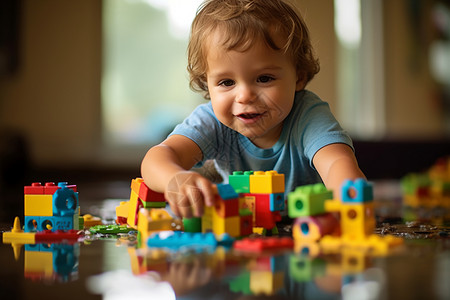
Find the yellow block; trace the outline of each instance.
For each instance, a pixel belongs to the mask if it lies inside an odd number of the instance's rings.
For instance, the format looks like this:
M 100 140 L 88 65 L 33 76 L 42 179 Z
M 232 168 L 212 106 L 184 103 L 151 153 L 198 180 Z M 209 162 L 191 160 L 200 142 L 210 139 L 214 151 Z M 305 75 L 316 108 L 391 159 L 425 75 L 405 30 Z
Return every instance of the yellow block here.
M 123 201 L 121 202 L 120 202 L 119 206 L 116 207 L 116 217 L 123 217 L 127 218 L 128 217 L 129 207 L 129 202 L 127 201 Z
M 53 195 L 30 195 L 26 194 L 24 197 L 24 216 L 53 216 L 53 207 L 52 203 Z
M 356 204 L 343 204 L 341 208 L 341 222 L 342 238 L 350 240 L 362 240 L 374 233 L 375 227 L 374 205 L 372 201 L 372 203 Z
M 213 214 L 214 208 L 212 207 L 205 206 L 204 209 L 204 213 L 201 219 L 202 232 L 204 233 L 208 231 L 213 230 Z
M 265 171 L 267 172 L 259 171 L 255 171 L 250 177 L 250 193 L 264 194 L 275 193 L 284 193 L 285 189 L 284 174 L 278 174 L 277 171 Z
M 25 273 L 43 273 L 45 276 L 45 278 L 51 278 L 53 271 L 53 252 L 41 251 L 25 251 L 24 267 Z
M 239 237 L 240 235 L 240 216 L 235 216 L 231 217 L 223 218 L 217 214 L 217 213 L 214 209 L 213 211 L 212 228 L 214 233 L 217 235 L 221 235 L 225 233 L 226 233 L 233 237 Z
M 145 249 L 147 240 L 151 233 L 168 230 L 173 230 L 174 220 L 167 211 L 163 211 L 163 209 L 152 209 L 140 208 L 138 215 L 138 221 L 137 228 L 141 235 L 141 240 Z
M 130 227 L 137 228 L 137 221 L 138 209 L 138 205 L 140 200 L 138 198 L 138 194 L 137 194 L 133 191 L 131 191 L 129 203 L 128 208 L 129 208 L 128 211 L 127 223 Z
M 264 294 L 267 295 L 272 295 L 276 293 L 279 289 L 283 287 L 284 279 L 284 272 L 277 272 L 273 273 L 270 271 L 251 271 L 250 274 L 250 290 L 256 295 Z
M 369 261 L 367 255 L 365 251 L 361 251 L 361 249 L 352 247 L 344 247 L 342 250 L 342 263 L 341 263 L 344 274 L 357 274 L 362 272 L 369 267 Z

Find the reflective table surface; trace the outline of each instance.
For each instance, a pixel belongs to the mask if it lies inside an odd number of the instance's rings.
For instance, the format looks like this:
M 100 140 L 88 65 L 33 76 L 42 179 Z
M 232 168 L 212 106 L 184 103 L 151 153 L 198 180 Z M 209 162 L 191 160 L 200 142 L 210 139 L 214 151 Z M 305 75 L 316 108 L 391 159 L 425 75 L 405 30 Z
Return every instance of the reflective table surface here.
M 137 248 L 136 237 L 133 233 L 116 236 L 101 236 L 89 235 L 75 243 L 63 244 L 38 244 L 13 247 L 9 244 L 0 244 L 0 299 L 7 299 L 450 299 L 450 227 L 448 223 L 448 212 L 403 209 L 394 184 L 381 185 L 383 192 L 376 194 L 377 204 L 377 233 L 381 235 L 390 234 L 404 238 L 404 244 L 385 255 L 371 255 L 352 248 L 332 253 L 322 254 L 317 244 L 297 244 L 293 249 L 259 252 L 244 252 L 220 247 L 212 249 L 184 249 L 177 251 Z M 82 212 L 100 216 L 107 222 L 114 220 L 114 209 L 121 200 L 107 199 L 84 205 L 80 192 Z M 280 236 L 291 236 L 291 222 L 285 222 L 279 225 Z M 2 220 L 1 231 L 10 231 L 13 220 L 13 215 L 10 220 Z

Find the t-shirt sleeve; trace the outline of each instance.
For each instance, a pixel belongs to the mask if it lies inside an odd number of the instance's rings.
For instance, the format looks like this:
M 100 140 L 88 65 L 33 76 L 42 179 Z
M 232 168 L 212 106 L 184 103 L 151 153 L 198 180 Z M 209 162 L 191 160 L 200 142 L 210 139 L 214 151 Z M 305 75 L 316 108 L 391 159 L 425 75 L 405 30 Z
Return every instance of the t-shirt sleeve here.
M 217 156 L 219 133 L 220 123 L 215 116 L 210 103 L 200 105 L 181 123 L 177 125 L 169 135 L 182 135 L 194 141 L 200 148 L 203 154 L 203 161 L 209 158 Z M 195 167 L 200 167 L 204 162 L 199 162 Z
M 301 136 L 301 143 L 304 149 L 304 154 L 308 159 L 313 168 L 312 160 L 317 151 L 326 146 L 331 144 L 340 143 L 346 144 L 354 150 L 352 141 L 349 135 L 345 132 L 331 112 L 330 108 L 328 103 L 321 100 L 316 96 L 311 99 L 305 100 L 305 103 L 302 103 L 303 107 L 300 118 Z

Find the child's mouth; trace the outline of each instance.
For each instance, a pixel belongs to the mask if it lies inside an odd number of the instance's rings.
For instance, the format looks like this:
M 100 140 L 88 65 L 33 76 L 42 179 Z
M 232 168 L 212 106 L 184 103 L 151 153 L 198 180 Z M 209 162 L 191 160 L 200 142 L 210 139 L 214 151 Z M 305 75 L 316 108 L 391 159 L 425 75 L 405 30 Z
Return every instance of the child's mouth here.
M 258 121 L 263 115 L 263 113 L 244 113 L 236 115 L 236 117 L 245 123 L 248 124 Z

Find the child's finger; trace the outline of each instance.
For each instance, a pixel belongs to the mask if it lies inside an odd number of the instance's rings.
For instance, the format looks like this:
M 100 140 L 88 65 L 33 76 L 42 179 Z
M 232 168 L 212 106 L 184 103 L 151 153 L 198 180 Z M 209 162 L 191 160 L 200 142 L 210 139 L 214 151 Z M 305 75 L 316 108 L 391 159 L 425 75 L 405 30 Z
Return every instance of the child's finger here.
M 203 214 L 203 207 L 204 203 L 203 194 L 201 188 L 198 188 L 194 186 L 192 186 L 188 191 L 188 196 L 190 203 L 191 204 L 194 216 L 199 217 Z
M 217 194 L 217 190 L 215 185 L 210 182 L 210 181 L 206 179 L 204 180 L 199 182 L 199 187 L 202 193 L 202 195 L 205 205 L 209 207 L 213 206 L 214 204 L 215 195 Z

